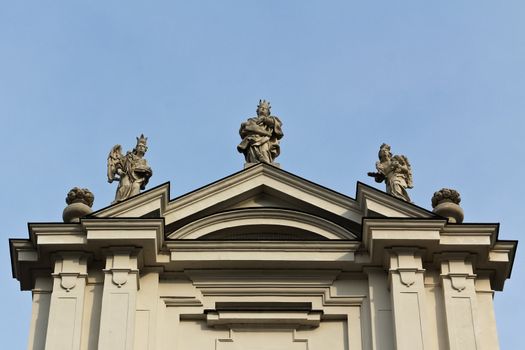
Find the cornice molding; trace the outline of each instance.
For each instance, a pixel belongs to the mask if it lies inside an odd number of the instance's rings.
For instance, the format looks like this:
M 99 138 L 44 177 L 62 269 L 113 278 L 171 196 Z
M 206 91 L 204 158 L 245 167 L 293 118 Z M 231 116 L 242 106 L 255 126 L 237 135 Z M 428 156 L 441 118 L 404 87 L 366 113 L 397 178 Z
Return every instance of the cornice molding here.
M 337 293 L 333 286 L 334 281 L 341 275 L 341 270 L 311 270 L 221 270 L 217 271 L 207 270 L 184 270 L 185 274 L 192 280 L 194 286 L 205 296 L 234 296 L 238 297 L 245 296 L 292 296 L 319 297 L 323 306 L 361 306 L 365 299 L 366 295 L 342 295 Z
M 287 251 L 310 252 L 354 252 L 358 250 L 361 242 L 343 241 L 204 241 L 182 240 L 176 241 L 168 241 L 164 244 L 172 253 L 188 251 L 197 251 L 201 252 L 212 251 L 256 251 L 261 252 L 270 251 Z
M 357 183 L 356 199 L 359 204 L 364 216 L 368 216 L 370 208 L 368 206 L 367 200 L 372 200 L 381 204 L 380 205 L 388 208 L 398 213 L 398 217 L 423 218 L 435 218 L 440 217 L 435 214 L 427 210 L 412 203 L 408 203 L 379 190 L 360 182 Z
M 84 230 L 106 230 L 108 229 L 115 230 L 123 229 L 128 230 L 154 229 L 163 230 L 164 224 L 164 220 L 161 218 L 118 218 L 84 218 L 80 220 L 80 224 Z
M 87 218 L 103 218 L 129 216 L 129 212 L 139 207 L 145 206 L 156 201 L 159 201 L 158 205 L 154 205 L 155 209 L 159 209 L 162 215 L 169 201 L 170 183 L 166 182 L 156 187 L 141 193 L 126 200 L 106 207 L 98 210 L 90 214 Z

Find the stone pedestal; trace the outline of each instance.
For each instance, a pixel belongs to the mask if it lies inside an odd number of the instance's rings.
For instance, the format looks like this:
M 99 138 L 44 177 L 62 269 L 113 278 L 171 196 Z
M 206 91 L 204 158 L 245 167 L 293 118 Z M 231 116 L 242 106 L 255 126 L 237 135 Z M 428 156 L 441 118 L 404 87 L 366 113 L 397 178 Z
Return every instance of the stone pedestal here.
M 258 164 L 261 164 L 259 163 L 249 163 L 245 162 L 244 165 L 244 169 L 245 169 L 249 168 Z M 269 165 L 279 168 L 281 167 L 280 164 L 281 163 L 277 163 L 273 162 L 274 163 L 269 163 Z

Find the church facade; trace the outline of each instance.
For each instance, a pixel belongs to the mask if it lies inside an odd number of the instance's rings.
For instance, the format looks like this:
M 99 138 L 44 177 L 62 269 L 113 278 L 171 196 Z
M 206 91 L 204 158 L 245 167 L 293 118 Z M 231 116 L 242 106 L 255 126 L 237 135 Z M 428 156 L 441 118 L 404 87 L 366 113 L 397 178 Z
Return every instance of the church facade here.
M 501 290 L 510 274 L 517 242 L 498 240 L 498 224 L 458 223 L 361 183 L 357 184 L 355 199 L 336 192 L 265 163 L 259 163 L 178 198 L 170 199 L 168 182 L 69 223 L 29 223 L 29 239 L 10 239 L 13 274 L 19 281 L 22 289 L 34 293 L 28 350 L 35 350 L 286 350 L 442 350 L 492 350 L 499 349 L 492 294 Z

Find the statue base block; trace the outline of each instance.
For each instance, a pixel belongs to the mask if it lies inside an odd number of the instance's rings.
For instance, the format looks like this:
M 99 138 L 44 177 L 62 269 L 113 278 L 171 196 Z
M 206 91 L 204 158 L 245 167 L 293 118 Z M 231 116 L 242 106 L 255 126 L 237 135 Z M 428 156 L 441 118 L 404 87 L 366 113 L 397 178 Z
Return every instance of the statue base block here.
M 244 163 L 244 169 L 245 169 L 249 168 L 258 164 L 261 164 L 259 163 Z M 275 163 L 275 162 L 273 163 L 266 163 L 268 164 L 278 168 L 280 168 L 280 163 Z

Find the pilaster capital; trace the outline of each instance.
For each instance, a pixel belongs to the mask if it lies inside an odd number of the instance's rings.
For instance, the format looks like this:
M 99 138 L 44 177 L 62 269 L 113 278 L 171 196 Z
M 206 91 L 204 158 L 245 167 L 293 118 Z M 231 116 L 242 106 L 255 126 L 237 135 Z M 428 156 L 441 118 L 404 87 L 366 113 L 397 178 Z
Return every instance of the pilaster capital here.
M 120 246 L 116 247 L 109 247 L 102 250 L 106 256 L 106 266 L 103 271 L 107 274 L 111 274 L 112 277 L 111 282 L 119 288 L 128 283 L 130 276 L 135 276 L 134 280 L 136 289 L 139 289 L 139 268 L 142 264 L 142 249 L 134 247 L 125 247 Z
M 84 252 L 66 251 L 68 252 L 58 252 L 52 255 L 51 257 L 54 262 L 54 271 L 51 275 L 56 279 L 60 279 L 60 287 L 67 292 L 69 292 L 76 287 L 79 278 L 87 279 L 87 262 L 90 255 Z
M 442 253 L 435 256 L 435 261 L 439 263 L 441 267 L 441 275 L 442 279 L 449 279 L 451 284 L 452 289 L 458 292 L 461 292 L 467 288 L 467 279 L 476 280 L 476 275 L 473 270 L 473 261 L 474 257 L 470 253 L 452 252 L 449 253 Z
M 411 287 L 416 281 L 416 275 L 425 271 L 422 266 L 422 260 L 423 250 L 413 247 L 395 247 L 388 250 L 386 266 L 388 267 L 390 279 L 393 273 L 398 274 L 400 278 L 400 282 L 407 287 Z

